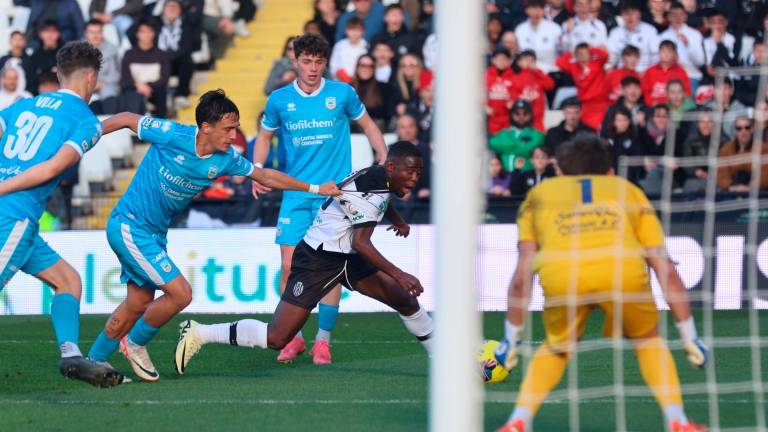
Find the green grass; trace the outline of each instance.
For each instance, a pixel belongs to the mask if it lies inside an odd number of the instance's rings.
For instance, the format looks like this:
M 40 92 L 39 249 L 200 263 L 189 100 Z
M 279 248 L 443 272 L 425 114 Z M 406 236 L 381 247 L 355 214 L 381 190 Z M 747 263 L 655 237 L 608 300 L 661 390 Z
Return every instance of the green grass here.
M 427 430 L 428 396 L 428 362 L 422 347 L 410 337 L 395 314 L 343 314 L 334 333 L 334 365 L 317 367 L 306 354 L 291 366 L 278 364 L 272 351 L 209 345 L 194 359 L 183 378 L 174 373 L 172 363 L 178 319 L 164 327 L 149 347 L 162 380 L 152 384 L 137 382 L 110 389 L 96 389 L 82 383 L 63 379 L 57 371 L 57 353 L 48 317 L 28 316 L 0 317 L 0 429 L 4 431 L 27 430 L 183 430 L 356 431 L 360 430 L 417 431 Z M 485 429 L 490 431 L 504 422 L 510 413 L 522 372 L 517 368 L 505 383 L 486 386 Z M 718 395 L 721 424 L 726 427 L 745 427 L 755 424 L 755 406 L 753 393 Z M 586 352 L 579 356 L 579 382 L 584 388 L 612 384 L 611 350 Z M 649 394 L 626 398 L 628 429 L 635 431 L 663 430 L 660 412 Z M 750 351 L 746 348 L 722 348 L 717 351 L 718 382 L 750 381 Z M 591 431 L 614 431 L 614 402 L 611 397 L 580 400 L 581 429 Z M 569 429 L 568 401 L 561 399 L 544 404 L 536 419 L 535 430 L 558 431 Z M 715 317 L 717 336 L 747 337 L 747 312 L 718 312 Z M 709 420 L 706 394 L 686 395 L 688 415 L 701 423 Z M 87 349 L 104 323 L 105 316 L 83 316 L 82 321 L 83 349 Z M 683 383 L 704 383 L 705 372 L 690 369 L 678 349 L 674 353 Z M 485 335 L 491 339 L 501 336 L 502 314 L 485 314 Z M 627 351 L 624 380 L 628 385 L 642 385 L 632 353 Z M 203 322 L 232 321 L 235 315 L 200 315 L 195 318 Z M 600 321 L 590 319 L 586 339 L 598 338 Z M 125 372 L 131 370 L 121 355 L 115 353 L 110 362 Z M 761 314 L 762 337 L 768 336 L 768 313 Z M 538 317 L 534 317 L 534 341 L 542 339 Z M 763 368 L 768 367 L 768 348 L 762 347 Z M 314 335 L 316 318 L 306 328 L 307 335 Z

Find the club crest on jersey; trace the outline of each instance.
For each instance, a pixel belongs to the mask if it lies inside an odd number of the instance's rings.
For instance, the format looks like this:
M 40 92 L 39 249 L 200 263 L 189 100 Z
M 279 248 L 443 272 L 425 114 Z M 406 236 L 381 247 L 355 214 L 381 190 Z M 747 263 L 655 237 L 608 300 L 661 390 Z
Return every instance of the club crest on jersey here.
M 210 179 L 214 179 L 216 176 L 218 172 L 218 168 L 215 166 L 211 166 L 208 171 L 207 176 Z
M 294 284 L 292 291 L 295 297 L 299 297 L 303 292 L 304 287 L 302 282 L 299 281 Z
M 327 97 L 325 100 L 325 106 L 330 110 L 332 110 L 336 108 L 336 98 L 334 97 Z
M 168 273 L 171 271 L 172 267 L 169 261 L 165 260 L 163 260 L 160 264 L 160 266 L 164 272 Z

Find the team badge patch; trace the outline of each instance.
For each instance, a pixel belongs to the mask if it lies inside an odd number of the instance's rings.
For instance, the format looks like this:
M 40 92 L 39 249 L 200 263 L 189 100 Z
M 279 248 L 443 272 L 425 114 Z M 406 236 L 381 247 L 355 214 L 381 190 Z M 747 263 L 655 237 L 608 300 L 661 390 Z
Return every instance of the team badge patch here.
M 216 176 L 218 172 L 218 168 L 215 166 L 211 166 L 208 171 L 207 176 L 210 179 L 214 179 Z
M 304 287 L 302 281 L 301 283 L 300 281 L 295 283 L 292 290 L 294 297 L 299 297 L 303 292 Z
M 336 105 L 336 98 L 334 97 L 327 97 L 325 100 L 325 106 L 330 110 L 331 110 L 335 109 Z
M 160 266 L 164 272 L 168 273 L 171 271 L 172 267 L 169 261 L 165 260 L 163 260 L 160 264 Z

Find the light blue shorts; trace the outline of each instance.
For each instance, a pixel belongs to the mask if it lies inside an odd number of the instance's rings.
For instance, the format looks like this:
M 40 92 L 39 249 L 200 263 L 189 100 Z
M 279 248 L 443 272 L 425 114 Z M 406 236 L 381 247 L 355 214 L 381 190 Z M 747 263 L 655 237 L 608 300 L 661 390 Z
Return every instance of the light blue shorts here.
M 325 202 L 326 198 L 283 198 L 278 218 L 277 227 L 276 244 L 291 246 L 296 246 L 304 237 L 309 228 L 312 224 L 317 213 L 320 208 Z
M 62 258 L 39 236 L 37 223 L 27 219 L 21 220 L 5 217 L 0 217 L 0 291 L 10 281 L 16 272 L 20 270 L 25 273 L 35 275 L 49 268 L 58 262 Z
M 167 240 L 165 233 L 157 233 L 146 230 L 137 226 L 129 220 L 118 215 L 111 216 L 106 229 L 109 245 L 115 253 L 121 265 L 121 282 L 126 284 L 130 281 L 141 287 L 154 290 L 170 282 L 181 273 L 166 252 Z

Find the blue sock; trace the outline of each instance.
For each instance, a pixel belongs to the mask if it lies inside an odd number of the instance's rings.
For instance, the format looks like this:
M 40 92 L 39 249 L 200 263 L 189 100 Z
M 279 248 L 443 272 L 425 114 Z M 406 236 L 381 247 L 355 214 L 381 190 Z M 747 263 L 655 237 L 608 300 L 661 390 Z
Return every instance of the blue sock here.
M 103 330 L 102 330 L 90 350 L 88 356 L 92 360 L 100 362 L 105 362 L 117 349 L 119 344 L 119 340 L 108 337 Z
M 151 340 L 158 332 L 159 328 L 150 325 L 145 322 L 143 316 L 135 323 L 128 335 L 131 342 L 137 345 L 144 346 L 148 344 Z
M 339 307 L 320 303 L 319 306 L 319 311 L 318 324 L 319 328 L 328 332 L 332 331 L 336 323 L 338 317 L 339 311 Z
M 77 346 L 79 339 L 79 329 L 80 325 L 79 318 L 79 301 L 72 295 L 68 293 L 62 293 L 54 296 L 51 305 L 51 319 L 57 339 L 57 343 L 60 347 L 64 342 L 70 342 Z

